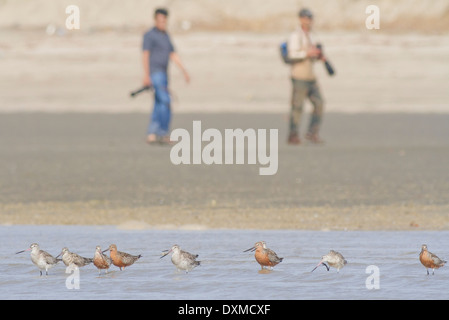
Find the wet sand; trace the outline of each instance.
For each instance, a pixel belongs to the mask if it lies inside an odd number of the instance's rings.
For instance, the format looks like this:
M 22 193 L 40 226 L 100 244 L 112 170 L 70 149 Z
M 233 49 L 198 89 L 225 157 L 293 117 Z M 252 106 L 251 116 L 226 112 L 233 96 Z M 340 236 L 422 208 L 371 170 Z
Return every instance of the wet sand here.
M 125 229 L 208 229 L 212 228 L 255 229 L 364 230 L 449 230 L 449 173 L 447 162 L 449 155 L 449 114 L 355 114 L 327 113 L 322 133 L 327 143 L 321 146 L 305 145 L 294 147 L 285 144 L 287 122 L 285 114 L 175 114 L 172 127 L 192 130 L 192 120 L 201 120 L 203 129 L 208 128 L 275 128 L 279 129 L 279 170 L 274 176 L 262 176 L 258 174 L 259 165 L 173 165 L 170 160 L 170 147 L 148 146 L 144 141 L 148 114 L 17 113 L 1 115 L 0 123 L 0 224 L 49 224 L 116 225 Z

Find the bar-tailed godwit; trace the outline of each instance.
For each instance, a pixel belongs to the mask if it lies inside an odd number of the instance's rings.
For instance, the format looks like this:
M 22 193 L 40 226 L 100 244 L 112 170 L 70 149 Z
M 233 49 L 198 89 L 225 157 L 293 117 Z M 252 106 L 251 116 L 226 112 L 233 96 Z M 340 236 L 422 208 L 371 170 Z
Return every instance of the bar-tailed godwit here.
M 111 258 L 103 254 L 103 253 L 100 246 L 96 246 L 96 249 L 93 260 L 94 265 L 98 268 L 100 275 L 102 269 L 105 269 L 107 273 L 110 266 L 112 262 Z
M 329 250 L 331 251 L 326 255 L 322 256 L 321 260 L 315 267 L 311 272 L 313 272 L 316 268 L 322 264 L 326 267 L 327 271 L 331 270 L 330 269 L 329 266 L 336 268 L 337 268 L 337 272 L 347 264 L 347 262 L 344 258 L 340 253 L 333 250 Z M 330 265 L 328 266 L 326 265 L 326 261 Z
M 28 249 L 20 251 L 15 254 L 18 254 L 27 251 L 31 251 L 31 259 L 34 264 L 38 267 L 40 271 L 40 275 L 42 276 L 42 271 L 45 270 L 47 276 L 48 274 L 48 270 L 57 264 L 62 259 L 58 259 L 54 257 L 50 254 L 42 250 L 40 250 L 39 245 L 36 243 L 32 243 Z
M 93 262 L 93 258 L 86 258 L 79 255 L 75 253 L 69 251 L 68 247 L 64 247 L 61 252 L 56 258 L 58 258 L 61 254 L 62 256 L 62 260 L 66 266 L 68 266 L 72 264 L 77 266 L 78 267 L 82 267 Z
M 141 255 L 132 255 L 128 253 L 118 251 L 116 246 L 115 244 L 111 244 L 108 249 L 104 250 L 103 253 L 109 250 L 110 252 L 110 257 L 114 265 L 120 268 L 120 270 L 121 270 L 135 263 L 138 259 L 142 257 Z
M 171 253 L 173 253 L 171 259 L 172 263 L 175 265 L 178 270 L 183 270 L 187 273 L 193 269 L 194 268 L 200 265 L 200 261 L 195 260 L 198 256 L 185 251 L 181 250 L 179 246 L 175 244 L 170 250 L 163 250 L 167 252 L 160 257 L 162 258 L 166 256 Z
M 283 261 L 283 258 L 279 258 L 277 254 L 272 250 L 268 248 L 267 247 L 265 241 L 258 241 L 260 242 L 256 242 L 254 246 L 244 251 L 245 252 L 251 251 L 251 252 L 255 251 L 255 257 L 256 261 L 260 264 L 262 270 L 266 267 L 270 267 L 271 269 L 276 265 Z
M 428 251 L 427 246 L 428 245 L 423 244 L 422 247 L 419 257 L 421 263 L 425 266 L 427 271 L 427 275 L 429 275 L 429 273 L 428 269 L 432 267 L 432 273 L 434 276 L 434 270 L 444 266 L 447 261 L 440 259 L 439 257 L 432 253 Z

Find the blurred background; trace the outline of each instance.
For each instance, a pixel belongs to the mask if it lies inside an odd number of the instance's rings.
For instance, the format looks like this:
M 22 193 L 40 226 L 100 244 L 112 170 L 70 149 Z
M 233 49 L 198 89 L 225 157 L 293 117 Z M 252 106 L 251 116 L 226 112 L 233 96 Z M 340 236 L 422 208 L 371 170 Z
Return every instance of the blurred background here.
M 82 24 L 86 31 L 103 30 L 124 30 L 146 28 L 151 21 L 151 17 L 155 8 L 161 6 L 171 9 L 170 20 L 172 31 L 189 30 L 196 31 L 201 30 L 275 32 L 288 32 L 292 25 L 296 24 L 296 14 L 302 6 L 309 7 L 316 13 L 316 27 L 323 30 L 364 30 L 365 8 L 370 5 L 377 5 L 382 13 L 382 25 L 384 29 L 401 31 L 441 33 L 449 30 L 449 4 L 443 0 L 425 2 L 417 0 L 400 0 L 392 2 L 387 0 L 370 1 L 366 0 L 339 0 L 335 1 L 317 0 L 285 0 L 281 2 L 273 0 L 248 0 L 243 3 L 237 0 L 220 1 L 214 0 L 132 0 L 128 1 L 110 0 L 91 1 L 87 0 L 42 0 L 38 1 L 16 0 L 1 0 L 0 26 L 29 29 L 34 28 L 44 28 L 51 23 L 61 27 L 65 26 L 65 8 L 70 5 L 78 5 L 82 13 Z
M 298 25 L 297 12 L 305 5 L 315 13 L 315 32 L 337 72 L 336 78 L 329 78 L 320 64 L 316 67 L 327 103 L 327 112 L 448 112 L 449 2 L 441 0 L 427 2 L 410 0 L 388 1 L 345 0 L 331 1 L 270 0 L 266 1 L 169 0 L 165 1 L 132 0 L 128 1 L 50 0 L 31 1 L 23 0 L 0 0 L 0 66 L 2 73 L 0 80 L 0 112 L 23 111 L 149 112 L 150 107 L 148 99 L 129 100 L 128 92 L 140 86 L 142 77 L 141 50 L 142 34 L 152 26 L 154 8 L 161 6 L 170 9 L 169 25 L 173 41 L 192 77 L 192 84 L 187 87 L 177 69 L 171 70 L 175 112 L 212 112 L 221 111 L 254 112 L 288 112 L 290 95 L 289 68 L 281 62 L 278 47 Z M 368 16 L 364 10 L 373 3 L 380 8 L 380 30 L 367 30 L 364 24 Z M 80 30 L 67 30 L 65 7 L 76 4 L 80 10 Z

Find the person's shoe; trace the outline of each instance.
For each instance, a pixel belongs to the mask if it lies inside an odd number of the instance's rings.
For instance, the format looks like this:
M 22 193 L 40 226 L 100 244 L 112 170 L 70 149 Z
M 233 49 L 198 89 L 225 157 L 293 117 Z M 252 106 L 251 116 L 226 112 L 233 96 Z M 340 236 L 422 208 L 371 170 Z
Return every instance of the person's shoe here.
M 157 136 L 154 134 L 149 134 L 146 139 L 146 142 L 151 145 L 155 144 L 157 141 Z
M 288 144 L 293 145 L 298 145 L 302 142 L 301 141 L 297 133 L 291 133 L 288 138 Z
M 305 137 L 306 140 L 314 144 L 323 144 L 324 142 L 325 141 L 321 139 L 317 133 L 312 133 L 308 132 Z
M 170 136 L 164 136 L 160 138 L 159 143 L 162 145 L 173 145 L 174 143 L 174 142 L 170 140 Z

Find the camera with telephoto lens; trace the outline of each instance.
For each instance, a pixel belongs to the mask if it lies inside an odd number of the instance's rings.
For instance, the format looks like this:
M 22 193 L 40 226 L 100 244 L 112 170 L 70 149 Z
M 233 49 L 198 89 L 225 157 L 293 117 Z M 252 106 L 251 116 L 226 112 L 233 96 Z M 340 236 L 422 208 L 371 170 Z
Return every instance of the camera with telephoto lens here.
M 324 60 L 324 63 L 327 71 L 330 76 L 333 76 L 335 73 L 334 69 L 328 60 L 326 60 L 328 59 Z M 320 50 L 320 54 L 318 58 L 319 59 L 321 59 L 323 55 L 323 48 L 321 44 L 319 43 L 315 46 Z
M 131 92 L 130 95 L 130 96 L 134 98 L 135 97 L 141 93 L 145 91 L 150 90 L 150 91 L 154 90 L 152 86 L 144 86 L 136 90 Z

